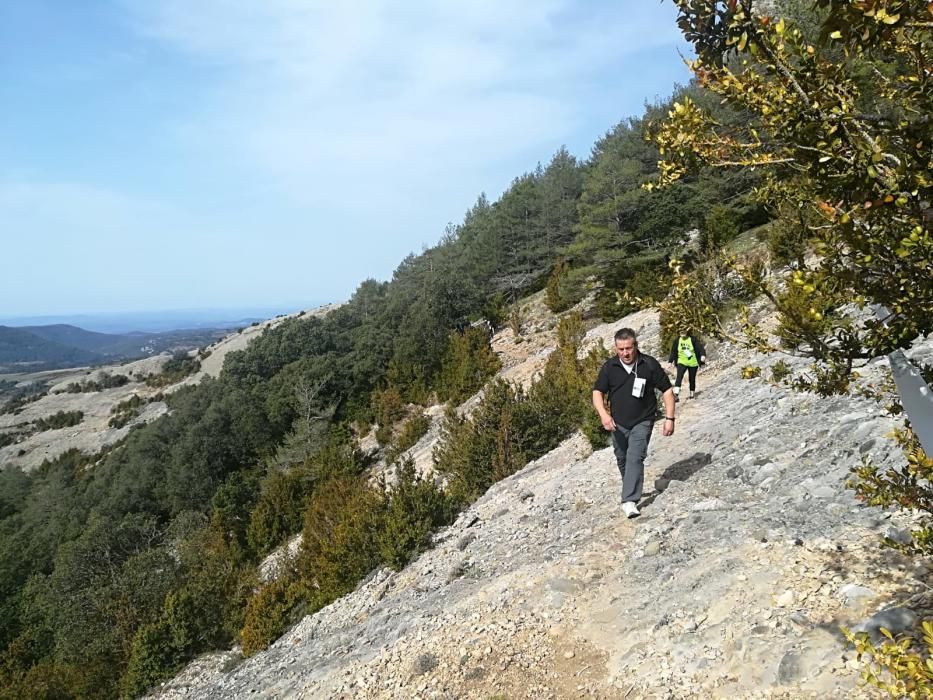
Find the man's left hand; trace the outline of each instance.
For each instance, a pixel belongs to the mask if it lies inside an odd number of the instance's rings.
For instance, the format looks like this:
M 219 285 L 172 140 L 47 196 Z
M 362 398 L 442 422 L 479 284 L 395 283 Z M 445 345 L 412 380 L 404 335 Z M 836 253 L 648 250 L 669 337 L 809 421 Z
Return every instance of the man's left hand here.
M 662 433 L 663 436 L 669 436 L 673 434 L 674 430 L 674 421 L 669 420 L 665 419 L 663 422 Z

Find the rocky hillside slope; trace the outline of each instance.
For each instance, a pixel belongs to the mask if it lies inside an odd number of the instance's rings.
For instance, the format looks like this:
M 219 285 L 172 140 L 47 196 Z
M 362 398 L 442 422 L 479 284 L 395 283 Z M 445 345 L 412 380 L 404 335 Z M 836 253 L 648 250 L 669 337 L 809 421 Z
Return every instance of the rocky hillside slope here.
M 168 411 L 166 403 L 156 399 L 187 385 L 199 383 L 205 376 L 218 377 L 228 352 L 245 349 L 249 343 L 267 329 L 275 327 L 287 319 L 300 315 L 324 315 L 339 305 L 331 304 L 316 309 L 276 317 L 232 333 L 208 346 L 199 371 L 173 384 L 157 388 L 147 386 L 142 380 L 149 374 L 158 375 L 171 356 L 167 353 L 126 363 L 109 365 L 90 370 L 84 368 L 67 371 L 36 373 L 23 381 L 51 381 L 48 394 L 36 401 L 26 404 L 18 413 L 0 413 L 0 435 L 28 432 L 31 424 L 60 412 L 80 411 L 83 415 L 81 422 L 74 426 L 36 432 L 17 442 L 0 448 L 0 466 L 12 465 L 28 471 L 34 469 L 47 459 L 53 459 L 70 449 L 77 449 L 88 454 L 94 454 L 124 438 L 135 425 L 152 421 Z M 107 375 L 126 375 L 131 381 L 123 386 L 97 391 L 69 393 L 65 389 L 71 384 L 98 380 Z M 120 428 L 109 425 L 115 406 L 135 396 L 146 402 L 137 416 Z
M 754 357 L 731 346 L 712 346 L 710 366 L 699 374 L 699 397 L 679 404 L 676 434 L 664 439 L 656 429 L 647 463 L 646 484 L 670 485 L 662 492 L 648 489 L 640 519 L 621 517 L 618 474 L 610 448 L 592 451 L 580 435 L 493 487 L 451 526 L 437 533 L 433 547 L 401 572 L 377 571 L 352 594 L 300 622 L 268 650 L 243 661 L 236 650 L 202 657 L 156 694 L 162 698 L 298 697 L 303 698 L 854 698 L 875 696 L 860 685 L 858 664 L 839 631 L 841 626 L 900 628 L 928 612 L 926 598 L 916 593 L 931 573 L 880 547 L 880 536 L 905 537 L 911 516 L 861 506 L 844 486 L 850 469 L 867 456 L 883 464 L 896 464 L 900 455 L 885 435 L 895 424 L 868 400 L 846 397 L 822 399 L 740 377 L 740 367 L 751 362 L 766 368 L 779 358 Z M 644 312 L 611 325 L 642 326 L 643 348 L 656 353 L 657 319 Z M 883 359 L 864 373 L 870 378 L 882 371 Z M 916 350 L 930 360 L 931 343 Z
M 170 355 L 160 355 L 123 364 L 106 366 L 93 370 L 82 369 L 35 375 L 38 380 L 53 377 L 48 394 L 33 402 L 27 404 L 18 412 L 0 414 L 0 433 L 32 432 L 28 429 L 35 421 L 48 418 L 61 411 L 69 412 L 80 411 L 83 415 L 81 422 L 74 426 L 34 432 L 24 439 L 0 449 L 0 466 L 10 465 L 29 471 L 73 448 L 88 454 L 93 454 L 125 437 L 135 424 L 152 420 L 166 412 L 166 404 L 160 400 L 146 403 L 137 418 L 120 428 L 111 427 L 110 421 L 114 407 L 135 395 L 147 402 L 168 389 L 156 389 L 143 384 L 141 379 L 150 374 L 158 374 Z M 74 383 L 99 381 L 104 374 L 127 376 L 131 381 L 123 386 L 90 392 L 68 393 L 65 388 Z
M 210 354 L 201 361 L 201 370 L 185 379 L 182 384 L 199 383 L 204 376 L 219 377 L 225 358 L 228 353 L 245 349 L 252 340 L 260 335 L 266 330 L 277 326 L 287 319 L 302 316 L 323 316 L 341 305 L 334 303 L 308 310 L 280 316 L 246 327 L 238 332 L 230 334 L 205 348 Z

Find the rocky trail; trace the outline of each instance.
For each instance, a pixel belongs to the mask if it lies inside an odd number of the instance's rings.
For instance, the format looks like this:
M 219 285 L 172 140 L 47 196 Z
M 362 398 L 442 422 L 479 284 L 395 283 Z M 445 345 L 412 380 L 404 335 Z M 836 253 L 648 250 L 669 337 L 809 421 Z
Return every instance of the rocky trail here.
M 839 627 L 903 628 L 930 611 L 923 590 L 931 572 L 880 546 L 881 536 L 906 537 L 911 516 L 859 505 L 844 483 L 864 455 L 882 464 L 895 464 L 901 455 L 884 436 L 895 424 L 874 402 L 852 397 L 819 398 L 740 377 L 740 368 L 751 361 L 765 368 L 775 360 L 720 345 L 698 378 L 699 397 L 679 403 L 676 435 L 664 439 L 656 427 L 646 467 L 647 492 L 639 519 L 625 520 L 619 504 L 620 479 L 609 447 L 593 452 L 580 434 L 493 487 L 452 525 L 436 533 L 434 546 L 401 572 L 377 571 L 353 593 L 300 622 L 266 651 L 243 661 L 237 651 L 202 656 L 156 694 L 159 698 L 242 698 L 858 698 L 876 696 L 859 683 L 859 666 Z M 624 320 L 643 329 L 643 349 L 658 334 L 656 317 L 645 312 Z M 595 339 L 621 323 L 590 333 Z M 865 373 L 880 372 L 883 359 Z M 930 355 L 929 342 L 916 351 Z

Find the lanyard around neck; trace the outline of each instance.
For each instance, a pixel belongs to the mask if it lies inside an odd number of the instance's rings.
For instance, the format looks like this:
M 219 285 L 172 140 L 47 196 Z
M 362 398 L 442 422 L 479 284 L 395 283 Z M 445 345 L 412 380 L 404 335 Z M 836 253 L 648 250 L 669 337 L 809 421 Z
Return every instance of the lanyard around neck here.
M 637 379 L 638 377 L 637 372 L 638 364 L 641 357 L 637 355 L 631 371 L 628 370 L 625 365 L 620 358 L 616 358 L 619 360 L 620 364 L 624 370 L 626 370 L 628 375 L 633 376 Z

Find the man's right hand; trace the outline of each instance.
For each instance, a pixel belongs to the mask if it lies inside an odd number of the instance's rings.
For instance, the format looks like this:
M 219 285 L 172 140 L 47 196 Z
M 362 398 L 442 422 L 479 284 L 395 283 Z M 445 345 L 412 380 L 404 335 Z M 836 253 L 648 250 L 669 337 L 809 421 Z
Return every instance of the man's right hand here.
M 615 430 L 616 426 L 611 416 L 607 416 L 601 417 L 601 421 L 603 426 L 605 430 L 610 431 L 610 432 Z

